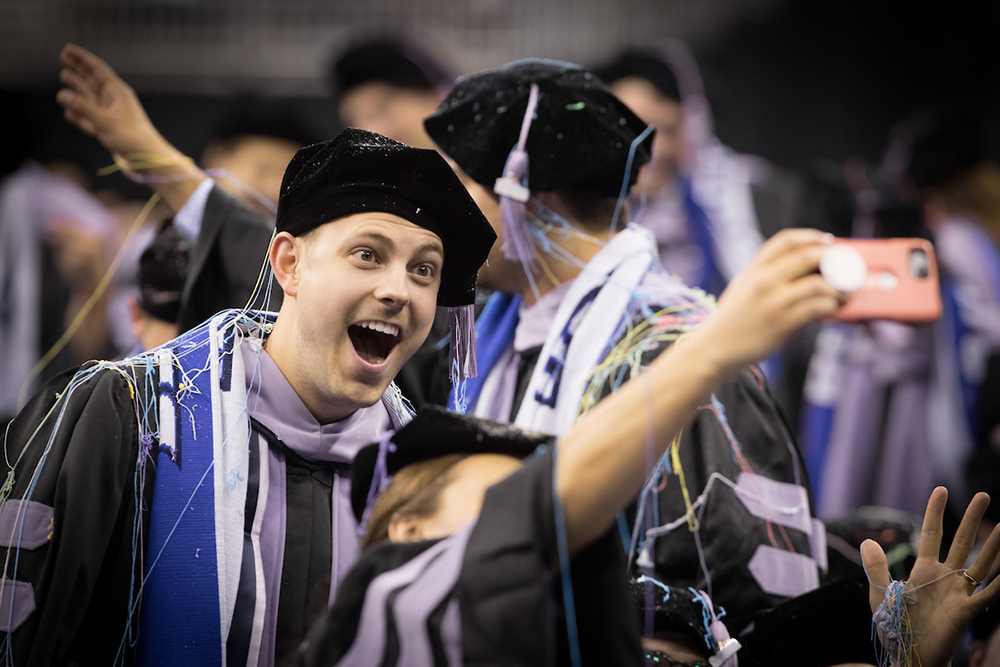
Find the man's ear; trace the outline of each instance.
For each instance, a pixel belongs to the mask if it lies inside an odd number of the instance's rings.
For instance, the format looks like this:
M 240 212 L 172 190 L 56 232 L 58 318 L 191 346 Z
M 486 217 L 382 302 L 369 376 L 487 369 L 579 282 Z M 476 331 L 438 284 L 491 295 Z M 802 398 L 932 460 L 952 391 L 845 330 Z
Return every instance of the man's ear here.
M 136 339 L 141 339 L 144 327 L 145 318 L 138 299 L 135 295 L 129 295 L 127 301 L 129 309 L 129 313 L 132 333 Z
M 423 520 L 411 517 L 405 518 L 398 518 L 398 514 L 391 519 L 387 531 L 390 542 L 397 543 L 414 542 L 424 540 L 424 533 Z
M 296 296 L 306 248 L 303 240 L 284 231 L 277 233 L 271 243 L 268 256 L 275 278 L 286 296 Z

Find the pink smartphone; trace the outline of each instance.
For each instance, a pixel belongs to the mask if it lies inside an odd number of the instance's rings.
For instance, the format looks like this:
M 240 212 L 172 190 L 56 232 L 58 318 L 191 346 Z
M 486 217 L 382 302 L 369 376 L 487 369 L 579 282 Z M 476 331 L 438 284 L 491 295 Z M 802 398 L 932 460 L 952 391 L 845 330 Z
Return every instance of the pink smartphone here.
M 839 239 L 825 252 L 821 261 L 821 273 L 832 285 L 850 293 L 850 300 L 829 319 L 849 322 L 883 319 L 912 324 L 924 324 L 936 321 L 942 310 L 937 263 L 933 247 L 928 240 L 917 238 L 893 238 L 889 239 Z

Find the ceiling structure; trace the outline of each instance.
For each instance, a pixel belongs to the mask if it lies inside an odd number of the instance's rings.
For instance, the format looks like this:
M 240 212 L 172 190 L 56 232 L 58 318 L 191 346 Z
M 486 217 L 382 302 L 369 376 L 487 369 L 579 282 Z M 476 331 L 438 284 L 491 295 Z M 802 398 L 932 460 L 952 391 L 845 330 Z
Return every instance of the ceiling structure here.
M 330 55 L 359 34 L 404 33 L 423 39 L 434 52 L 463 72 L 477 71 L 527 56 L 556 58 L 585 63 L 596 62 L 627 43 L 649 45 L 668 37 L 686 40 L 697 49 L 718 42 L 733 25 L 766 17 L 786 0 L 427 0 L 3 0 L 0 4 L 0 87 L 35 88 L 55 86 L 58 50 L 68 41 L 79 43 L 102 56 L 138 89 L 159 92 L 222 93 L 247 89 L 269 94 L 316 94 L 325 91 L 324 75 Z

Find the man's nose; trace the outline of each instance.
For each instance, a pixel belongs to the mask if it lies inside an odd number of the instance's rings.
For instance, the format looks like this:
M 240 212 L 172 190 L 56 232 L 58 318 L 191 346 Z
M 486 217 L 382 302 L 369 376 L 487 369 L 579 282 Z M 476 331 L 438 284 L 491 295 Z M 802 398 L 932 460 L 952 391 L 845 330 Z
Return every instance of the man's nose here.
M 409 302 L 409 277 L 407 267 L 402 265 L 392 264 L 385 267 L 380 276 L 374 293 L 375 297 L 385 304 L 400 307 Z

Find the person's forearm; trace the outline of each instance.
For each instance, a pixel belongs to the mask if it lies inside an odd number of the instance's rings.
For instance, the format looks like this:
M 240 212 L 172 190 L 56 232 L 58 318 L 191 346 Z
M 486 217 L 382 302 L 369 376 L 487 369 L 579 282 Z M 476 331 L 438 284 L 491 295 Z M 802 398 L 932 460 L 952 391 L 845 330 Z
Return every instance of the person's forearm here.
M 129 165 L 140 164 L 139 159 L 148 157 L 150 162 L 161 163 L 165 166 L 133 170 L 138 174 L 149 178 L 148 186 L 159 195 L 169 208 L 175 213 L 181 209 L 200 184 L 207 178 L 206 174 L 191 160 L 160 136 L 154 140 L 150 139 L 149 145 L 134 154 L 122 156 Z
M 570 553 L 574 553 L 599 537 L 611 526 L 617 513 L 636 497 L 647 475 L 647 435 L 651 424 L 656 432 L 653 461 L 660 458 L 683 427 L 688 424 L 727 372 L 727 366 L 714 345 L 703 332 L 695 332 L 680 341 L 657 359 L 643 375 L 633 379 L 583 417 L 560 442 L 557 457 L 556 486 L 563 504 Z
M 181 208 L 205 176 L 196 165 L 162 137 L 150 120 L 136 94 L 115 72 L 108 64 L 94 54 L 76 45 L 67 44 L 60 54 L 61 69 L 60 80 L 65 87 L 56 94 L 56 101 L 63 108 L 66 119 L 87 134 L 96 138 L 111 153 L 122 168 L 150 177 L 149 184 L 175 212 Z
M 718 384 L 729 374 L 772 353 L 805 323 L 831 314 L 844 303 L 844 296 L 817 274 L 822 253 L 833 238 L 813 230 L 783 230 L 770 239 L 719 299 L 716 311 L 695 330 L 655 361 L 645 375 L 633 379 L 576 424 L 563 440 L 557 461 L 556 488 L 564 502 L 568 540 L 575 551 L 603 534 L 611 524 L 616 513 L 626 506 L 640 490 L 647 471 L 647 459 L 657 460 Z M 644 450 L 649 421 L 653 424 L 655 444 L 649 458 Z

